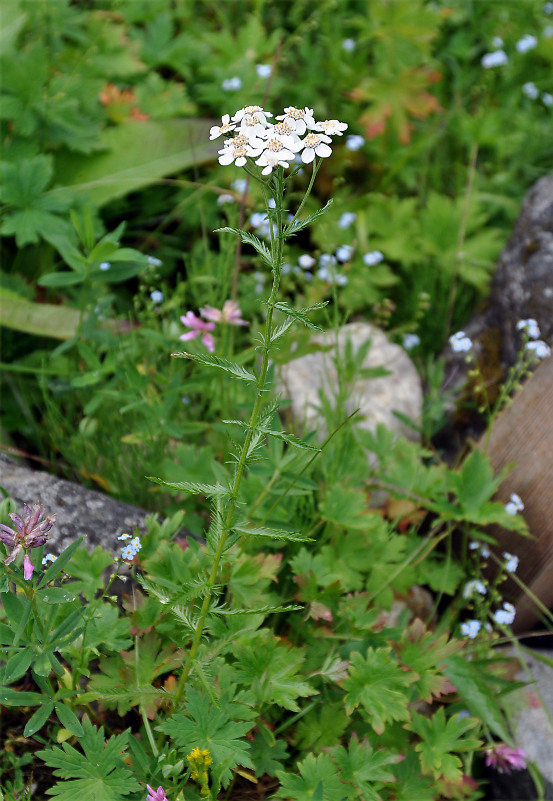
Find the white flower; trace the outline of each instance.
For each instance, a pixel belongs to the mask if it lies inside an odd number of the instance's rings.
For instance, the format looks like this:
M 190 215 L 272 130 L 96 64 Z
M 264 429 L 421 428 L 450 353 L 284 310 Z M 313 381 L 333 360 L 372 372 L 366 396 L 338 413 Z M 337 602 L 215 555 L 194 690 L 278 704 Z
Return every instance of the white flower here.
M 323 131 L 327 136 L 337 135 L 342 136 L 343 131 L 344 131 L 348 128 L 348 124 L 341 122 L 337 120 L 333 119 L 334 120 L 328 120 L 321 122 L 317 122 L 316 125 L 315 130 L 319 131 Z
M 256 164 L 263 167 L 262 174 L 267 175 L 271 173 L 274 168 L 280 166 L 288 168 L 290 161 L 294 159 L 294 153 L 287 149 L 282 147 L 279 151 L 264 150 L 260 157 L 256 160 Z
M 553 104 L 553 94 L 543 92 L 541 96 L 542 101 L 547 107 L 551 107 Z
M 413 333 L 408 333 L 404 335 L 402 344 L 405 350 L 411 350 L 416 347 L 420 344 L 420 339 L 418 335 Z
M 163 293 L 159 290 L 155 290 L 150 293 L 150 297 L 152 301 L 156 304 L 160 304 L 163 300 Z
M 538 43 L 537 37 L 533 35 L 529 34 L 525 34 L 521 39 L 517 41 L 515 47 L 519 53 L 525 53 L 532 49 L 536 47 Z
M 519 559 L 517 555 L 514 555 L 507 552 L 503 552 L 503 558 L 506 559 L 505 570 L 510 573 L 515 573 L 518 567 Z
M 341 216 L 338 222 L 338 227 L 342 229 L 348 228 L 357 218 L 357 214 L 353 212 L 344 212 Z
M 239 90 L 242 86 L 242 80 L 236 76 L 231 78 L 223 80 L 221 87 L 225 92 L 231 91 L 235 91 Z
M 109 262 L 102 262 L 101 264 L 100 262 L 99 268 L 101 271 L 105 271 L 110 269 L 111 265 Z
M 365 140 L 363 136 L 356 134 L 347 136 L 346 141 L 346 148 L 352 151 L 356 151 L 360 149 L 365 144 Z
M 477 620 L 473 619 L 462 623 L 461 624 L 460 628 L 462 635 L 470 639 L 476 638 L 481 628 L 481 623 Z
M 551 356 L 551 350 L 548 344 L 542 340 L 537 340 L 526 343 L 526 350 L 539 359 L 547 358 Z
M 537 321 L 533 318 L 528 318 L 519 320 L 516 325 L 516 330 L 525 332 L 529 338 L 535 340 L 539 338 L 541 334 Z
M 351 52 L 355 49 L 356 45 L 355 39 L 351 38 L 347 38 L 342 41 L 342 49 L 347 52 Z
M 481 60 L 481 65 L 486 69 L 492 68 L 497 66 L 501 66 L 508 63 L 508 58 L 506 54 L 503 50 L 497 50 L 490 53 L 484 55 Z
M 486 595 L 487 591 L 485 584 L 481 580 L 477 579 L 472 579 L 466 583 L 462 594 L 464 599 L 468 599 L 473 597 L 476 592 L 482 595 Z
M 272 66 L 269 64 L 256 64 L 256 70 L 258 77 L 264 79 L 269 78 L 272 72 Z
M 336 257 L 339 262 L 348 262 L 350 259 L 353 252 L 353 247 L 347 244 L 339 247 L 336 252 Z
M 302 141 L 303 149 L 301 153 L 302 161 L 307 164 L 312 162 L 316 156 L 323 158 L 330 156 L 332 151 L 328 144 L 332 141 L 329 137 L 323 134 L 309 133 Z
M 384 256 L 380 250 L 376 250 L 364 254 L 363 259 L 364 264 L 368 266 L 373 266 L 378 264 L 384 260 Z
M 240 122 L 246 116 L 256 115 L 264 124 L 268 124 L 267 123 L 266 117 L 270 117 L 273 116 L 272 113 L 265 111 L 262 107 L 255 105 L 249 105 L 251 106 L 246 106 L 236 112 L 232 119 L 235 122 Z
M 505 510 L 507 514 L 515 516 L 519 511 L 523 511 L 525 507 L 523 502 L 519 495 L 515 493 L 511 493 L 509 501 L 505 505 Z
M 264 137 L 267 133 L 267 128 L 272 128 L 271 124 L 267 122 L 265 114 L 262 112 L 254 113 L 243 115 L 240 121 L 239 133 L 251 138 Z
M 225 114 L 222 118 L 222 126 L 215 126 L 211 127 L 210 132 L 210 140 L 214 140 L 220 136 L 228 133 L 232 131 L 236 128 L 236 123 L 230 121 L 230 114 Z
M 496 623 L 502 625 L 511 625 L 515 618 L 515 608 L 512 604 L 508 602 L 503 602 L 503 609 L 498 610 L 493 614 L 493 618 Z
M 256 157 L 262 150 L 264 143 L 257 139 L 250 139 L 246 136 L 242 134 L 238 134 L 233 139 L 225 141 L 223 149 L 219 150 L 219 163 L 223 165 L 229 165 L 233 162 L 240 167 L 246 164 L 248 156 Z
M 533 100 L 537 99 L 539 96 L 539 90 L 533 82 L 526 82 L 522 87 L 522 92 L 528 97 Z
M 472 346 L 472 342 L 469 337 L 467 337 L 463 331 L 460 331 L 449 337 L 449 342 L 453 352 L 466 352 L 470 350 Z
M 281 120 L 289 125 L 297 135 L 303 135 L 308 128 L 311 130 L 315 129 L 316 125 L 313 115 L 313 110 L 306 107 L 301 109 L 291 106 L 284 109 L 284 114 L 276 117 L 276 119 Z
M 298 258 L 298 263 L 301 268 L 305 270 L 311 269 L 316 263 L 316 260 L 311 256 L 307 254 L 303 254 Z

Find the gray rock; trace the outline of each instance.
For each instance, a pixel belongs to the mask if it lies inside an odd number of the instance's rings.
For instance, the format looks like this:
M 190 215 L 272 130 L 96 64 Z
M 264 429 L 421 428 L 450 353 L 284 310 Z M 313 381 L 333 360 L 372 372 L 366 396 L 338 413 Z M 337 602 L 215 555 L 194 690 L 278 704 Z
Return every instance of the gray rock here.
M 322 349 L 295 359 L 280 367 L 277 374 L 280 384 L 276 389 L 292 400 L 292 413 L 296 423 L 306 431 L 316 430 L 322 438 L 326 433 L 325 421 L 321 408 L 321 393 L 335 406 L 338 389 L 338 373 L 335 362 L 336 350 L 340 359 L 344 360 L 347 340 L 351 342 L 352 349 L 355 353 L 370 340 L 371 345 L 362 363 L 362 369 L 385 368 L 389 374 L 378 377 L 356 376 L 351 383 L 345 403 L 346 416 L 360 407 L 357 425 L 372 432 L 380 422 L 399 434 L 411 439 L 416 438 L 416 432 L 393 414 L 397 412 L 415 421 L 419 420 L 421 414 L 423 393 L 419 376 L 409 357 L 401 347 L 390 342 L 382 331 L 367 323 L 360 322 L 346 325 L 339 330 L 337 335 L 333 332 L 313 336 L 310 342 Z
M 20 512 L 24 502 L 31 506 L 40 502 L 48 515 L 56 514 L 56 521 L 45 550 L 58 554 L 79 536 L 84 535 L 84 544 L 91 551 L 97 544 L 114 553 L 119 552 L 121 544 L 116 538 L 123 533 L 131 533 L 136 529 L 143 533 L 146 529 L 145 520 L 149 513 L 131 505 L 112 499 L 98 491 L 88 489 L 69 481 L 55 477 L 45 472 L 33 470 L 0 453 L 0 484 L 18 504 Z

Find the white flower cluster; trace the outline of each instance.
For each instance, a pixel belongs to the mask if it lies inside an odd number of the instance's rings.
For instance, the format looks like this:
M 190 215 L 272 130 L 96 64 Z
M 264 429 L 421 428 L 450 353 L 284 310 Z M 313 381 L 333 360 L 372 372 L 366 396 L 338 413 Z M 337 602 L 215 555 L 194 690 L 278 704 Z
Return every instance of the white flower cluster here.
M 142 545 L 139 537 L 132 538 L 130 534 L 124 534 L 118 537 L 118 539 L 127 543 L 123 546 L 121 554 L 124 560 L 132 561 L 138 552 L 142 547 Z
M 337 135 L 341 136 L 348 126 L 337 120 L 316 121 L 313 115 L 313 110 L 307 107 L 301 108 L 290 106 L 284 109 L 284 113 L 276 117 L 277 122 L 273 123 L 266 119 L 274 115 L 259 106 L 251 105 L 238 110 L 231 118 L 229 114 L 223 115 L 221 126 L 213 126 L 210 131 L 210 140 L 232 133 L 232 138 L 225 139 L 223 148 L 219 152 L 219 163 L 223 165 L 235 164 L 240 167 L 247 163 L 248 158 L 253 159 L 258 166 L 262 167 L 262 175 L 269 175 L 276 167 L 280 166 L 288 168 L 297 156 L 306 164 L 313 162 L 316 156 L 325 158 L 331 155 L 331 136 Z
M 525 507 L 523 502 L 519 495 L 515 493 L 511 493 L 509 501 L 505 505 L 505 509 L 506 513 L 513 516 L 517 514 L 518 512 L 523 511 Z

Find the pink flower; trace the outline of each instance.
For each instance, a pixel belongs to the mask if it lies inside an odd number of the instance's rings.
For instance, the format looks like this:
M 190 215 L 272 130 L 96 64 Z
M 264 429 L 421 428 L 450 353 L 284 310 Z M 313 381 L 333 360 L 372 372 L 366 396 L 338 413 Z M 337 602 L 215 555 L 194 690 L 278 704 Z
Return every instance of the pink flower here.
M 23 561 L 24 575 L 24 580 L 28 580 L 32 579 L 33 572 L 34 570 L 34 566 L 28 554 L 25 554 Z
M 7 565 L 14 561 L 22 549 L 38 547 L 45 544 L 48 538 L 48 532 L 54 524 L 56 515 L 40 520 L 46 512 L 38 502 L 32 509 L 24 503 L 24 512 L 22 517 L 15 513 L 9 515 L 15 524 L 15 528 L 0 523 L 0 541 L 14 549 L 3 562 Z
M 248 325 L 248 322 L 241 318 L 241 311 L 239 305 L 234 301 L 228 300 L 224 302 L 222 311 L 208 305 L 204 306 L 200 310 L 201 315 L 206 319 L 216 323 L 225 323 L 231 325 L 241 326 Z
M 166 795 L 162 786 L 158 787 L 157 792 L 149 785 L 147 785 L 148 795 L 146 801 L 168 801 Z
M 213 352 L 215 348 L 214 338 L 209 332 L 215 330 L 215 324 L 212 322 L 205 322 L 195 315 L 192 311 L 188 311 L 185 315 L 181 316 L 181 322 L 186 326 L 192 330 L 180 336 L 180 340 L 185 341 L 192 340 L 201 335 L 202 342 L 209 352 Z
M 503 742 L 486 749 L 486 766 L 496 768 L 499 772 L 510 774 L 510 768 L 517 770 L 526 768 L 526 753 L 521 747 L 513 748 Z

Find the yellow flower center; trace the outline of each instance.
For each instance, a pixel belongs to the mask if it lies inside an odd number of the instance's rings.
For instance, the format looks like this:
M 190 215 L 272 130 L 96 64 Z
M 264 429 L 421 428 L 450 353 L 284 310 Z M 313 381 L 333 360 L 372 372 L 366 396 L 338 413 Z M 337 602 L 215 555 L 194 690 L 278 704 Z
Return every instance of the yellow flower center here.
M 267 146 L 268 149 L 274 152 L 278 152 L 283 149 L 283 144 L 277 139 L 275 138 L 268 141 Z
M 311 133 L 306 136 L 304 142 L 305 146 L 310 148 L 314 148 L 319 145 L 321 141 L 320 137 L 315 134 Z
M 295 107 L 290 107 L 288 111 L 288 116 L 295 120 L 297 120 L 302 119 L 305 115 L 305 113 L 303 109 L 299 109 Z
M 283 135 L 288 135 L 292 133 L 292 128 L 287 122 L 283 121 L 274 125 L 274 130 L 276 134 Z

